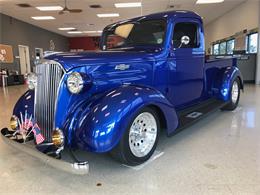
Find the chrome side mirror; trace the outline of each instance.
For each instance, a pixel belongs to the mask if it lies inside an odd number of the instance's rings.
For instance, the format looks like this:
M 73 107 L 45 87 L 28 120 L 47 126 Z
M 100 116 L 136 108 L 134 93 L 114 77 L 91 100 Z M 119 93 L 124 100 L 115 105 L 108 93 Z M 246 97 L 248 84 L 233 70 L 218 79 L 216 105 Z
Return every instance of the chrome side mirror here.
M 179 48 L 181 48 L 184 44 L 185 46 L 188 45 L 190 42 L 190 37 L 186 36 L 183 36 L 181 39 L 181 44 Z

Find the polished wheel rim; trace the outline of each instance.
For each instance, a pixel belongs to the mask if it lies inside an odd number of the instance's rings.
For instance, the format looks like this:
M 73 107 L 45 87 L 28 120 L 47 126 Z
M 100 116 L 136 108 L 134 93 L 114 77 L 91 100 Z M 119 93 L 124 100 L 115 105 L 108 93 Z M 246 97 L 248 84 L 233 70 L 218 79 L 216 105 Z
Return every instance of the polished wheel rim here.
M 239 87 L 237 82 L 236 81 L 233 83 L 232 90 L 232 101 L 234 104 L 238 102 L 237 101 L 239 96 Z
M 132 124 L 130 128 L 129 137 L 129 144 L 131 152 L 137 157 L 143 157 L 147 155 L 152 149 L 156 141 L 157 135 L 157 125 L 155 117 L 150 113 L 146 112 L 144 112 L 137 116 Z

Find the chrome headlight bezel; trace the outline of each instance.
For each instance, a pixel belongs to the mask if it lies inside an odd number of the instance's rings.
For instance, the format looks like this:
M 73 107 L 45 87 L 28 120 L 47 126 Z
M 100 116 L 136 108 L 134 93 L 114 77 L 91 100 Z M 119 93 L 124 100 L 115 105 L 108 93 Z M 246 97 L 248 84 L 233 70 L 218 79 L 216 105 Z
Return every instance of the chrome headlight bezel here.
M 80 73 L 76 72 L 74 72 L 70 74 L 67 79 L 67 87 L 69 91 L 73 94 L 78 94 L 83 90 L 84 86 L 84 81 L 83 77 Z

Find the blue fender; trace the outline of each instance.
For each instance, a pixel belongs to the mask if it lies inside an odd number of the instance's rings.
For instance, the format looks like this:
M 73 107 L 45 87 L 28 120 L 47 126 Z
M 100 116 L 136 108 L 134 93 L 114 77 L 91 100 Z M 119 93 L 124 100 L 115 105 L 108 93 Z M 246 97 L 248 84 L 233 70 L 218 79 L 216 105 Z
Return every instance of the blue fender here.
M 101 96 L 95 98 L 91 101 L 82 102 L 78 104 L 77 108 L 73 110 L 73 116 L 67 124 L 67 140 L 70 146 L 76 146 L 82 149 L 97 152 L 107 152 L 114 148 L 119 142 L 130 121 L 133 120 L 134 115 L 142 108 L 148 106 L 153 106 L 159 109 L 161 116 L 158 116 L 165 119 L 165 124 L 168 134 L 170 134 L 178 127 L 178 119 L 174 108 L 164 96 L 158 91 L 152 88 L 127 85 L 129 86 L 122 86 L 112 91 L 106 93 Z
M 242 75 L 240 71 L 236 66 L 231 66 L 233 67 L 227 67 L 223 73 L 223 75 L 220 86 L 219 94 L 219 98 L 224 101 L 229 101 L 231 98 L 231 90 L 232 84 L 236 78 L 239 78 L 240 82 L 241 88 L 244 89 L 243 83 L 243 79 Z
M 33 90 L 28 90 L 21 96 L 14 107 L 13 114 L 13 115 L 17 115 L 15 116 L 20 117 L 20 113 L 22 113 L 24 116 L 25 111 L 26 113 L 27 111 L 28 115 L 34 115 L 34 94 L 35 94 Z

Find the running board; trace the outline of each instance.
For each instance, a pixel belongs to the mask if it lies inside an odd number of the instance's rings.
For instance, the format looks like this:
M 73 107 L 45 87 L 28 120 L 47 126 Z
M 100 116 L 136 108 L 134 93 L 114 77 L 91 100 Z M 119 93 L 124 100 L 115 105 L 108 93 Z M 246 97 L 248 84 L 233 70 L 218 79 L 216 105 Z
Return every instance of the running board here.
M 218 110 L 227 104 L 227 102 L 224 102 L 219 100 L 213 99 L 211 99 L 187 109 L 181 111 L 177 113 L 179 120 L 179 125 L 177 129 L 173 133 L 173 135 L 190 126 L 198 121 L 203 118 L 209 115 L 209 114 Z

